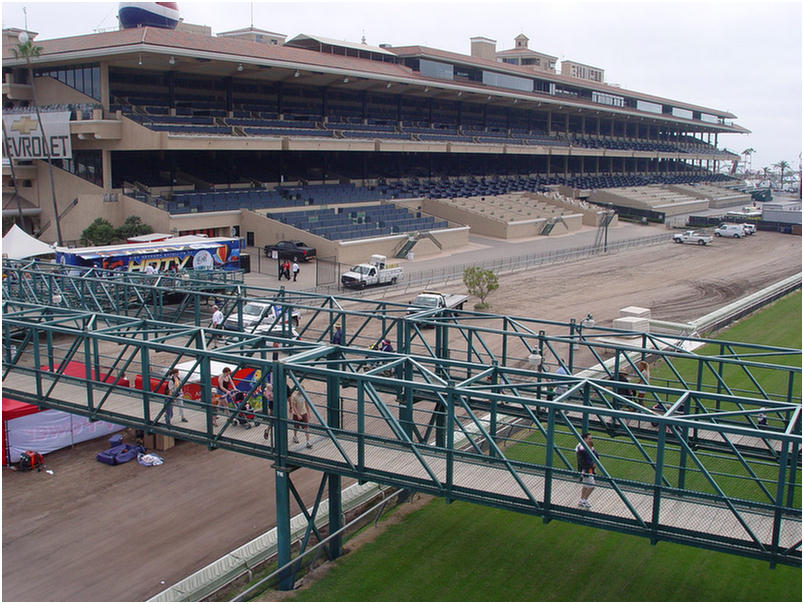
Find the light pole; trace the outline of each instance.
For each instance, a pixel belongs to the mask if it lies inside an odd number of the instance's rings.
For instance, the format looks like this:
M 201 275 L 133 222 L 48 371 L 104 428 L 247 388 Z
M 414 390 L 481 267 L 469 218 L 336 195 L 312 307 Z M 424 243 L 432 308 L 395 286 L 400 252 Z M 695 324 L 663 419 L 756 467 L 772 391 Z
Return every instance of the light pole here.
M 33 45 L 26 31 L 22 31 L 18 37 L 20 43 L 16 54 L 21 55 L 25 57 L 28 71 L 28 78 L 30 82 L 32 94 L 32 101 L 37 118 L 43 142 L 47 140 L 36 97 L 35 85 L 31 61 L 31 57 L 39 55 L 39 49 Z M 54 219 L 56 227 L 57 239 L 56 244 L 60 245 L 62 241 L 59 216 L 56 198 L 55 188 L 52 164 L 51 152 L 45 143 L 43 147 L 46 153 L 51 188 Z

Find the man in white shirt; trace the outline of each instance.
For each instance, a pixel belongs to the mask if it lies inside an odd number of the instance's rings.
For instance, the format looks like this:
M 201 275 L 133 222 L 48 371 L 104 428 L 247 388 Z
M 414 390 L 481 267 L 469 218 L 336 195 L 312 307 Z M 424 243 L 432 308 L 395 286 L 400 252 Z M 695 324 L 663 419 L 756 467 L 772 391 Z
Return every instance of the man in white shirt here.
M 145 268 L 145 274 L 150 275 L 155 275 L 157 271 L 153 264 L 147 264 Z
M 212 308 L 213 312 L 210 325 L 210 329 L 222 329 L 224 320 L 224 316 L 217 305 Z M 216 345 L 217 334 L 213 334 L 210 343 L 210 347 Z
M 299 272 L 300 268 L 297 262 L 294 259 L 292 266 L 293 279 L 294 283 L 297 279 L 297 276 Z

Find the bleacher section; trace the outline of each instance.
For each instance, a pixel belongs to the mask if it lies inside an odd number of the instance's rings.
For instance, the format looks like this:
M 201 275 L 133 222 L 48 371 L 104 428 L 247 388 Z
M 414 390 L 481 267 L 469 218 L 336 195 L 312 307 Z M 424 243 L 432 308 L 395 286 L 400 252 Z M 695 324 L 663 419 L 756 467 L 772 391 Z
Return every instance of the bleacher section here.
M 426 123 L 375 118 L 363 120 L 347 114 L 331 114 L 326 117 L 310 115 L 300 106 L 295 114 L 293 104 L 286 105 L 281 116 L 268 105 L 241 102 L 235 104 L 231 112 L 225 110 L 221 105 L 202 97 L 177 94 L 177 106 L 171 109 L 165 96 L 115 96 L 112 110 L 120 109 L 124 115 L 152 130 L 188 135 L 251 137 L 289 137 L 294 136 L 343 139 L 396 140 L 401 141 L 530 146 L 569 146 L 634 151 L 681 153 L 724 153 L 716 148 L 692 137 L 675 137 L 657 141 L 598 135 L 555 135 L 539 129 L 507 128 L 502 124 L 492 123 L 483 128 L 482 123 Z
M 652 185 L 639 187 L 622 187 L 614 189 L 600 189 L 593 191 L 588 200 L 595 203 L 612 203 L 616 205 L 658 212 L 662 212 L 667 216 L 673 216 L 707 209 L 710 205 L 706 197 L 687 194 L 662 185 Z
M 567 179 L 557 176 L 548 178 L 535 176 L 485 177 L 422 180 L 416 179 L 365 187 L 352 184 L 324 184 L 277 187 L 273 189 L 235 188 L 204 192 L 175 192 L 168 198 L 157 198 L 156 203 L 172 214 L 179 214 L 241 209 L 262 210 L 275 210 L 307 206 L 375 202 L 385 200 L 427 198 L 431 199 L 488 197 L 515 192 L 548 192 L 548 185 L 564 185 L 577 189 L 611 189 L 627 187 L 640 187 L 652 184 L 672 184 L 689 183 L 705 179 L 709 181 L 730 181 L 730 177 L 706 175 L 697 176 L 670 174 L 666 175 L 639 176 L 601 175 L 594 177 L 579 177 Z
M 726 207 L 744 203 L 750 204 L 752 199 L 750 194 L 732 188 L 700 183 L 695 184 L 682 184 L 669 186 L 672 189 L 696 197 L 703 197 L 709 200 L 709 208 L 715 208 Z
M 268 213 L 268 217 L 331 240 L 362 239 L 418 231 L 426 231 L 442 229 L 449 226 L 447 221 L 437 221 L 433 216 L 422 216 L 421 211 L 414 214 L 405 208 L 400 208 L 390 204 L 375 204 L 362 206 L 330 208 L 312 210 Z

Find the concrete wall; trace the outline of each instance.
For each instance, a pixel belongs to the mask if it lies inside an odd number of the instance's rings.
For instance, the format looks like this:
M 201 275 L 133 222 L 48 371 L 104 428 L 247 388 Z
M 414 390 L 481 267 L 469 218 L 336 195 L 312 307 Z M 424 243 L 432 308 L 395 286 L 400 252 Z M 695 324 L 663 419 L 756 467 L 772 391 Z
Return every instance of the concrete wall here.
M 468 225 L 471 229 L 473 233 L 481 235 L 502 238 L 506 238 L 506 223 L 501 220 L 491 218 L 436 199 L 423 199 L 420 204 L 423 210 L 429 214 L 445 219 L 457 224 Z
M 339 262 L 346 264 L 354 264 L 367 261 L 372 254 L 382 254 L 392 259 L 395 251 L 407 238 L 407 234 L 373 238 L 363 241 L 348 241 L 339 243 L 336 256 Z M 411 250 L 416 258 L 425 257 L 460 248 L 468 245 L 469 227 L 457 227 L 432 232 L 433 236 L 438 240 L 442 247 L 440 250 L 432 240 L 426 238 L 419 240 Z
M 582 207 L 579 200 L 579 204 L 575 204 L 565 201 L 536 193 L 528 193 L 526 196 L 545 201 L 574 214 L 581 214 L 581 225 L 598 227 L 606 212 L 596 206 Z M 568 197 L 567 193 L 561 190 L 572 191 L 574 190 L 561 184 L 557 192 L 561 195 Z M 618 217 L 615 215 L 610 224 L 612 227 L 618 225 Z M 565 221 L 568 215 L 564 215 Z

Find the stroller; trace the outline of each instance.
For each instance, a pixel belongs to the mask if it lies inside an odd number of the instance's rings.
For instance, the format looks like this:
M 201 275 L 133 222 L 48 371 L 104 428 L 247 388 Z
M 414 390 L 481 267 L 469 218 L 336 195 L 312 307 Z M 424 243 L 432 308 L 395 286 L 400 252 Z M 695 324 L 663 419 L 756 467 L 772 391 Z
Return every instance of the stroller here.
M 230 403 L 237 412 L 232 421 L 233 425 L 243 425 L 247 430 L 252 427 L 251 422 L 253 422 L 255 427 L 259 425 L 259 422 L 255 420 L 255 410 L 248 401 L 244 401 L 246 393 L 238 391 L 229 399 L 227 399 L 227 403 Z

